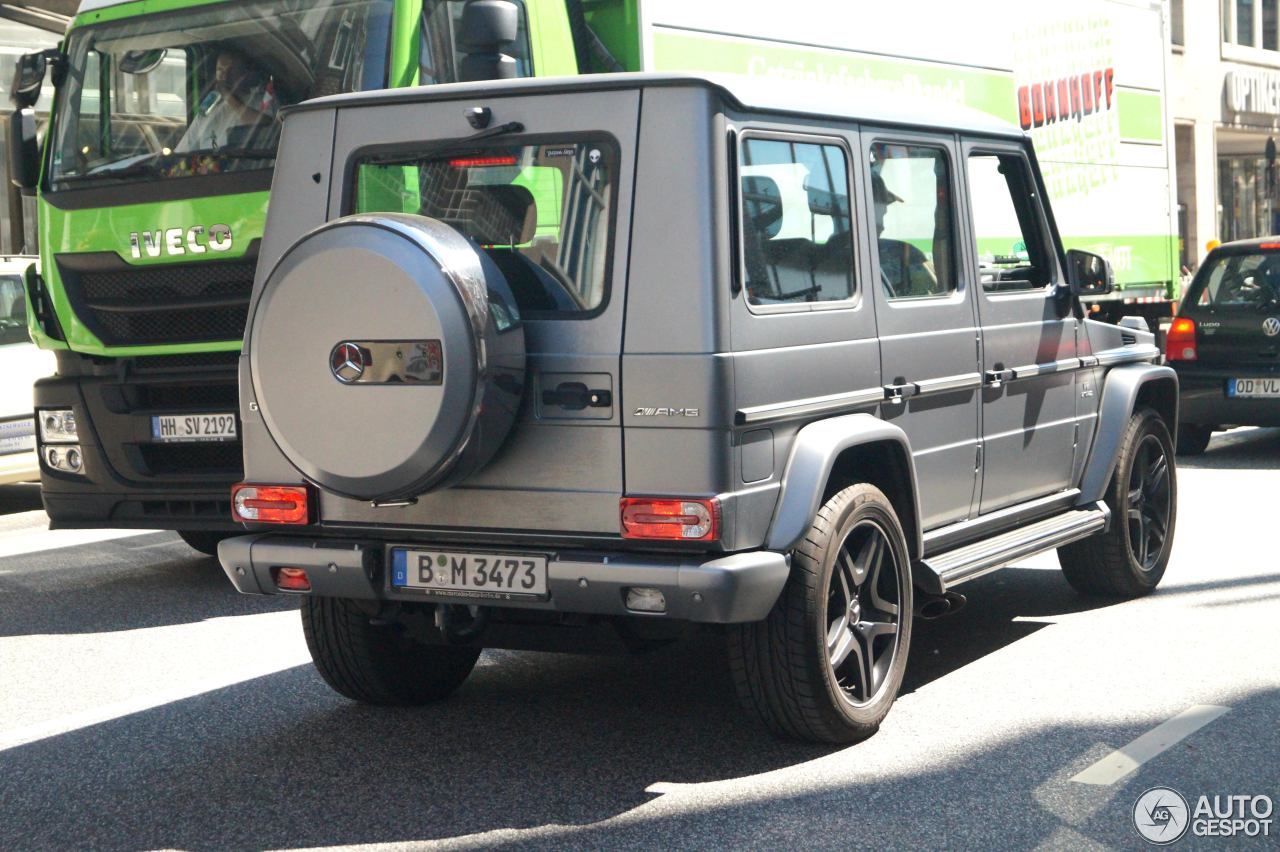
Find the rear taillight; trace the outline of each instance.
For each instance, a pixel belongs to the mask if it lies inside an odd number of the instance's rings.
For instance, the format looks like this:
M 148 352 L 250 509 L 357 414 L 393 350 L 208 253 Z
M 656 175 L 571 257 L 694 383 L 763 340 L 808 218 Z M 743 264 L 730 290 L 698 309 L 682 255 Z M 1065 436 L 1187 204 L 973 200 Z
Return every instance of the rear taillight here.
M 309 491 L 308 486 L 282 486 L 239 484 L 232 488 L 232 509 L 233 519 L 240 522 L 303 525 L 311 522 Z
M 1196 326 L 1194 321 L 1185 317 L 1179 317 L 1174 320 L 1166 337 L 1166 361 L 1193 361 L 1197 359 Z
M 641 539 L 703 541 L 716 540 L 719 534 L 719 502 L 715 499 L 683 499 L 623 498 L 620 503 L 622 536 L 629 539 Z
M 277 587 L 282 591 L 305 592 L 311 591 L 311 585 L 305 569 L 295 567 L 279 567 L 274 569 L 275 578 Z

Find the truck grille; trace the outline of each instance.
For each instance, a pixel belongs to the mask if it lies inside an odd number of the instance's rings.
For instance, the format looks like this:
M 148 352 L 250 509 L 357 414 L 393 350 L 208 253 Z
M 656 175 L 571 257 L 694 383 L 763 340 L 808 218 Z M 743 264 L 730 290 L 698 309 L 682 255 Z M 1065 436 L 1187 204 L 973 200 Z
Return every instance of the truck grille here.
M 182 444 L 144 444 L 139 446 L 142 457 L 149 472 L 153 475 L 196 474 L 206 474 L 212 477 L 239 478 L 243 473 L 242 446 L 239 441 L 222 443 Z
M 231 261 L 212 261 L 154 266 L 129 266 L 113 253 L 60 255 L 55 258 L 60 277 L 74 311 L 105 345 L 150 345 L 238 340 L 243 337 L 256 262 L 256 245 L 251 256 Z

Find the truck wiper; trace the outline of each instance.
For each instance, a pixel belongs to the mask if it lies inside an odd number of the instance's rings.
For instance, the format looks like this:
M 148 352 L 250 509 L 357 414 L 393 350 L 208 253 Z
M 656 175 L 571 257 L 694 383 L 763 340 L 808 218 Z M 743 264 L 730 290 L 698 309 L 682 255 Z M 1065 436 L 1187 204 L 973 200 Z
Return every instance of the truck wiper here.
M 169 153 L 156 152 L 139 159 L 118 166 L 108 164 L 80 175 L 70 175 L 62 178 L 62 182 L 75 182 L 108 178 L 115 179 L 155 173 L 176 161 L 192 157 L 215 156 L 231 159 L 275 159 L 276 151 L 272 149 L 221 147 Z

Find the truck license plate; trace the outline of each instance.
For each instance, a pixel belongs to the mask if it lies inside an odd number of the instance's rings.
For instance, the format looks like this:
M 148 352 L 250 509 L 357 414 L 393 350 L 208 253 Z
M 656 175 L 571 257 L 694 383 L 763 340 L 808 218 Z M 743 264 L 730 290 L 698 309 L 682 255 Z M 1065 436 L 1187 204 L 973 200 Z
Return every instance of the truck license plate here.
M 545 555 L 500 554 L 391 548 L 391 580 L 393 588 L 450 596 L 499 599 L 539 598 L 547 595 L 547 559 Z
M 152 417 L 152 439 L 157 442 L 201 442 L 234 441 L 238 436 L 237 419 L 234 413 L 216 413 L 212 414 L 170 415 Z
M 1280 378 L 1237 378 L 1228 380 L 1227 396 L 1237 398 L 1280 398 Z

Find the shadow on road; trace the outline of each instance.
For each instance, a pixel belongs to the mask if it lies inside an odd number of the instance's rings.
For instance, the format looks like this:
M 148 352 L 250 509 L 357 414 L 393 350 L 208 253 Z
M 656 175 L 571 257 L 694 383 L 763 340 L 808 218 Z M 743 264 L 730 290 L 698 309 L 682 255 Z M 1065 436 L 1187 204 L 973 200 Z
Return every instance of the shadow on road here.
M 1222 470 L 1235 469 L 1280 470 L 1280 429 L 1268 428 L 1235 430 L 1216 435 L 1205 453 L 1198 456 L 1177 456 L 1177 463 L 1180 468 Z
M 295 608 L 298 602 L 287 598 L 242 596 L 234 590 L 215 558 L 199 556 L 168 533 L 145 535 L 0 558 L 0 637 L 34 634 L 95 633 L 191 623 L 205 619 Z
M 0 847 L 12 850 L 35 848 L 254 848 L 409 842 L 542 827 L 541 845 L 553 848 L 689 848 L 782 847 L 849 848 L 851 834 L 877 838 L 877 846 L 1030 847 L 1064 829 L 1074 838 L 1132 845 L 1131 801 L 1144 784 L 1172 782 L 1168 773 L 1133 780 L 1120 791 L 1066 784 L 1067 777 L 1160 721 L 1143 719 L 1116 726 L 1063 726 L 1007 737 L 994 722 L 989 735 L 912 772 L 888 762 L 854 780 L 815 767 L 814 783 L 754 784 L 749 790 L 710 797 L 688 812 L 650 812 L 606 827 L 593 825 L 643 806 L 672 788 L 649 792 L 652 785 L 728 781 L 823 759 L 831 750 L 776 741 L 744 721 L 729 699 L 718 652 L 704 644 L 636 660 L 513 655 L 478 670 L 453 700 L 420 710 L 371 709 L 339 701 L 304 667 L 0 753 L 5 820 L 0 820 Z M 1229 716 L 1234 737 L 1197 742 L 1219 755 L 1249 745 L 1240 739 L 1242 719 L 1264 736 L 1277 709 L 1274 691 L 1240 704 Z M 1224 789 L 1253 789 L 1259 779 L 1231 779 L 1218 772 L 1210 781 Z M 490 848 L 504 837 L 479 837 L 474 845 Z

